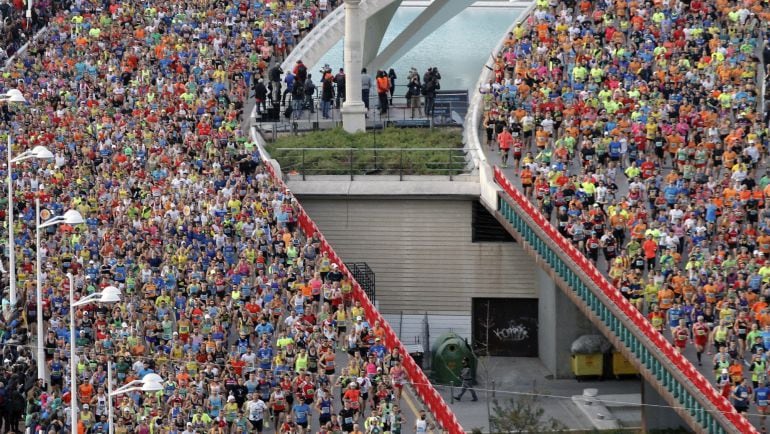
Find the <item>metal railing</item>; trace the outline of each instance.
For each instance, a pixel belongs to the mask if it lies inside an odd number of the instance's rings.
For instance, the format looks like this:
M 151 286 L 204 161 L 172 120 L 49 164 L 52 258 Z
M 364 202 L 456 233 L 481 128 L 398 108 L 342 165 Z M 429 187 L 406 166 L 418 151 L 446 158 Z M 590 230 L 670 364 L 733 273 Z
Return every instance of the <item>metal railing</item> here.
M 467 165 L 464 148 L 390 148 L 386 147 L 292 148 L 282 147 L 271 149 L 271 157 L 279 161 L 284 174 L 301 176 L 304 181 L 308 175 L 349 175 L 352 181 L 356 175 L 398 175 L 401 181 L 405 175 L 444 175 L 450 178 L 465 172 Z
M 463 126 L 468 106 L 468 102 L 444 102 L 438 98 L 432 115 L 428 115 L 425 110 L 426 98 L 422 94 L 419 99 L 419 107 L 413 110 L 410 99 L 406 95 L 406 85 L 397 85 L 387 112 L 382 114 L 379 108 L 379 98 L 376 92 L 370 93 L 367 123 L 370 128 L 386 127 L 390 126 L 405 127 Z M 342 101 L 337 105 L 336 96 L 331 102 L 331 108 L 328 112 L 328 117 L 324 117 L 320 89 L 316 89 L 312 101 L 304 104 L 301 112 L 295 109 L 291 95 L 281 99 L 273 118 L 268 115 L 269 110 L 265 110 L 255 115 L 254 124 L 267 140 L 275 140 L 278 133 L 287 132 L 296 133 L 338 127 L 342 125 L 341 107 Z M 293 108 L 290 117 L 285 116 L 288 107 Z M 273 105 L 267 100 L 265 108 L 270 109 Z
M 351 263 L 346 263 L 346 265 L 355 279 L 360 285 L 372 303 L 375 303 L 375 274 L 366 262 L 353 262 Z
M 551 275 L 568 296 L 643 375 L 672 406 L 677 413 L 696 431 L 717 434 L 757 432 L 688 360 L 660 333 L 652 327 L 650 322 L 633 306 L 575 246 L 557 232 L 551 224 L 535 207 L 529 200 L 512 185 L 499 168 L 495 166 L 495 179 L 504 190 L 499 194 L 496 211 L 513 235 L 551 271 Z

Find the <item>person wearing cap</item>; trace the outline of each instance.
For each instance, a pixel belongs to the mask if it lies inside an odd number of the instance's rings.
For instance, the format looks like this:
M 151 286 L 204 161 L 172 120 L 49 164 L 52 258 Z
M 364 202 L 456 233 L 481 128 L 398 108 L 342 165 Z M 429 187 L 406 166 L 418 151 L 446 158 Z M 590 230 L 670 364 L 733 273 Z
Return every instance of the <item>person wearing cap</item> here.
M 333 283 L 335 282 L 339 282 L 343 279 L 343 275 L 344 276 L 339 267 L 338 264 L 335 263 L 331 265 L 331 268 L 329 272 L 326 277 L 326 280 Z
M 369 348 L 368 353 L 369 355 L 373 355 L 380 361 L 382 361 L 386 353 L 386 349 L 384 344 L 381 338 L 377 337 L 376 336 L 374 344 Z
M 233 424 L 238 416 L 239 410 L 239 406 L 235 397 L 233 394 L 229 395 L 225 404 L 222 411 L 224 418 L 228 425 Z
M 90 408 L 90 404 L 82 404 L 82 410 L 79 415 L 78 420 L 82 422 L 87 429 L 91 429 L 96 422 L 96 418 Z M 90 397 L 88 401 L 85 402 L 90 402 Z

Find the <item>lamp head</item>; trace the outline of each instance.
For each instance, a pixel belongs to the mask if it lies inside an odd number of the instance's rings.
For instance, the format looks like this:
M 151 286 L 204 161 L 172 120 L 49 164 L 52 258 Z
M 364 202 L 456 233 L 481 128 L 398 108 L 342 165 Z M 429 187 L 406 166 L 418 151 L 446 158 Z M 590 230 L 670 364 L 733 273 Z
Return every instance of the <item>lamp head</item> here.
M 117 288 L 113 286 L 108 286 L 103 289 L 100 294 L 98 302 L 103 303 L 110 303 L 119 302 L 121 299 L 121 291 Z
M 53 159 L 54 157 L 53 153 L 46 147 L 41 145 L 33 147 L 30 152 L 34 158 L 39 159 Z
M 141 381 L 145 383 L 151 382 L 158 383 L 163 383 L 163 378 L 159 375 L 155 373 L 149 373 L 144 376 L 143 377 Z
M 63 222 L 70 225 L 78 225 L 84 223 L 84 219 L 80 212 L 76 210 L 68 210 L 63 216 Z
M 26 103 L 27 101 L 25 97 L 23 96 L 22 92 L 17 89 L 9 89 L 4 95 L 0 95 L 0 99 L 9 102 L 15 102 Z
M 142 384 L 141 388 L 142 392 L 157 392 L 163 390 L 164 388 L 163 384 L 158 382 L 152 381 L 146 381 Z

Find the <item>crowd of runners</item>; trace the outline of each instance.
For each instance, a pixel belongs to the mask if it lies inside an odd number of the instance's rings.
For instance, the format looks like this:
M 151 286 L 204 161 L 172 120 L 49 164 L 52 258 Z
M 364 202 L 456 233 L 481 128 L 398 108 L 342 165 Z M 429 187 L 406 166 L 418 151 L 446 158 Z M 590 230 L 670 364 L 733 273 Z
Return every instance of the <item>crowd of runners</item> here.
M 69 0 L 42 0 L 34 2 L 29 10 L 25 1 L 13 0 L 2 0 L 0 4 L 0 65 L 4 64 L 4 62 L 32 38 L 35 33 L 47 23 L 49 19 L 59 11 L 67 7 Z M 31 16 L 27 17 L 28 11 Z
M 4 364 L 0 370 L 0 400 L 5 432 L 25 429 L 49 433 L 108 433 L 107 363 L 112 363 L 115 388 L 153 372 L 164 378 L 164 390 L 150 394 L 133 392 L 114 399 L 114 433 L 164 434 L 273 432 L 370 433 L 425 432 L 429 425 L 425 417 L 402 429 L 401 393 L 407 379 L 399 352 L 385 347 L 383 326 L 368 323 L 360 305 L 352 296 L 352 283 L 319 247 L 319 237 L 302 233 L 297 225 L 297 205 L 292 195 L 267 174 L 255 146 L 241 130 L 241 112 L 254 82 L 266 77 L 269 69 L 335 2 L 282 1 L 262 2 L 201 0 L 161 3 L 84 0 L 50 20 L 48 33 L 1 74 L 0 91 L 19 88 L 30 103 L 23 105 L 3 105 L 1 131 L 14 139 L 13 156 L 36 145 L 45 145 L 56 155 L 52 161 L 28 160 L 13 166 L 19 303 L 16 313 L 3 301 L 2 335 Z M 112 285 L 122 290 L 122 301 L 112 305 L 92 304 L 76 309 L 77 341 L 69 342 L 69 273 L 73 274 L 77 299 Z M 39 198 L 44 214 L 59 215 L 72 208 L 83 214 L 86 224 L 46 228 L 41 245 L 35 247 L 35 198 Z M 44 321 L 47 380 L 36 381 L 33 342 L 24 339 L 38 321 Z M 70 427 L 69 345 L 77 345 L 78 426 Z M 35 251 L 41 251 L 44 318 L 35 318 Z M 23 418 L 5 413 L 21 401 Z
M 503 165 L 511 167 L 524 192 L 580 250 L 606 270 L 612 283 L 681 349 L 694 345 L 698 364 L 713 364 L 715 383 L 741 412 L 751 407 L 763 414 L 769 412 L 770 390 L 765 386 L 770 365 L 765 355 L 770 348 L 770 174 L 767 164 L 767 120 L 760 105 L 765 74 L 763 55 L 770 12 L 766 3 L 755 1 L 650 1 L 622 0 L 607 2 L 538 0 L 530 18 L 513 29 L 493 63 L 494 80 L 483 86 L 487 146 L 501 153 Z

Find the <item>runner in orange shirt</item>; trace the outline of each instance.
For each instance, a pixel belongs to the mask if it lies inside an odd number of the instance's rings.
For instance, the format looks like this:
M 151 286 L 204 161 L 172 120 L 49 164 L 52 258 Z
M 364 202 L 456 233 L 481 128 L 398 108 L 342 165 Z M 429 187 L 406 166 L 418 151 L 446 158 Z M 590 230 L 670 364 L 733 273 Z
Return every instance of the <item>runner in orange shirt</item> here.
M 508 167 L 508 163 L 509 151 L 513 145 L 513 137 L 510 128 L 505 128 L 497 137 L 498 144 L 502 162 L 502 167 L 504 168 Z

